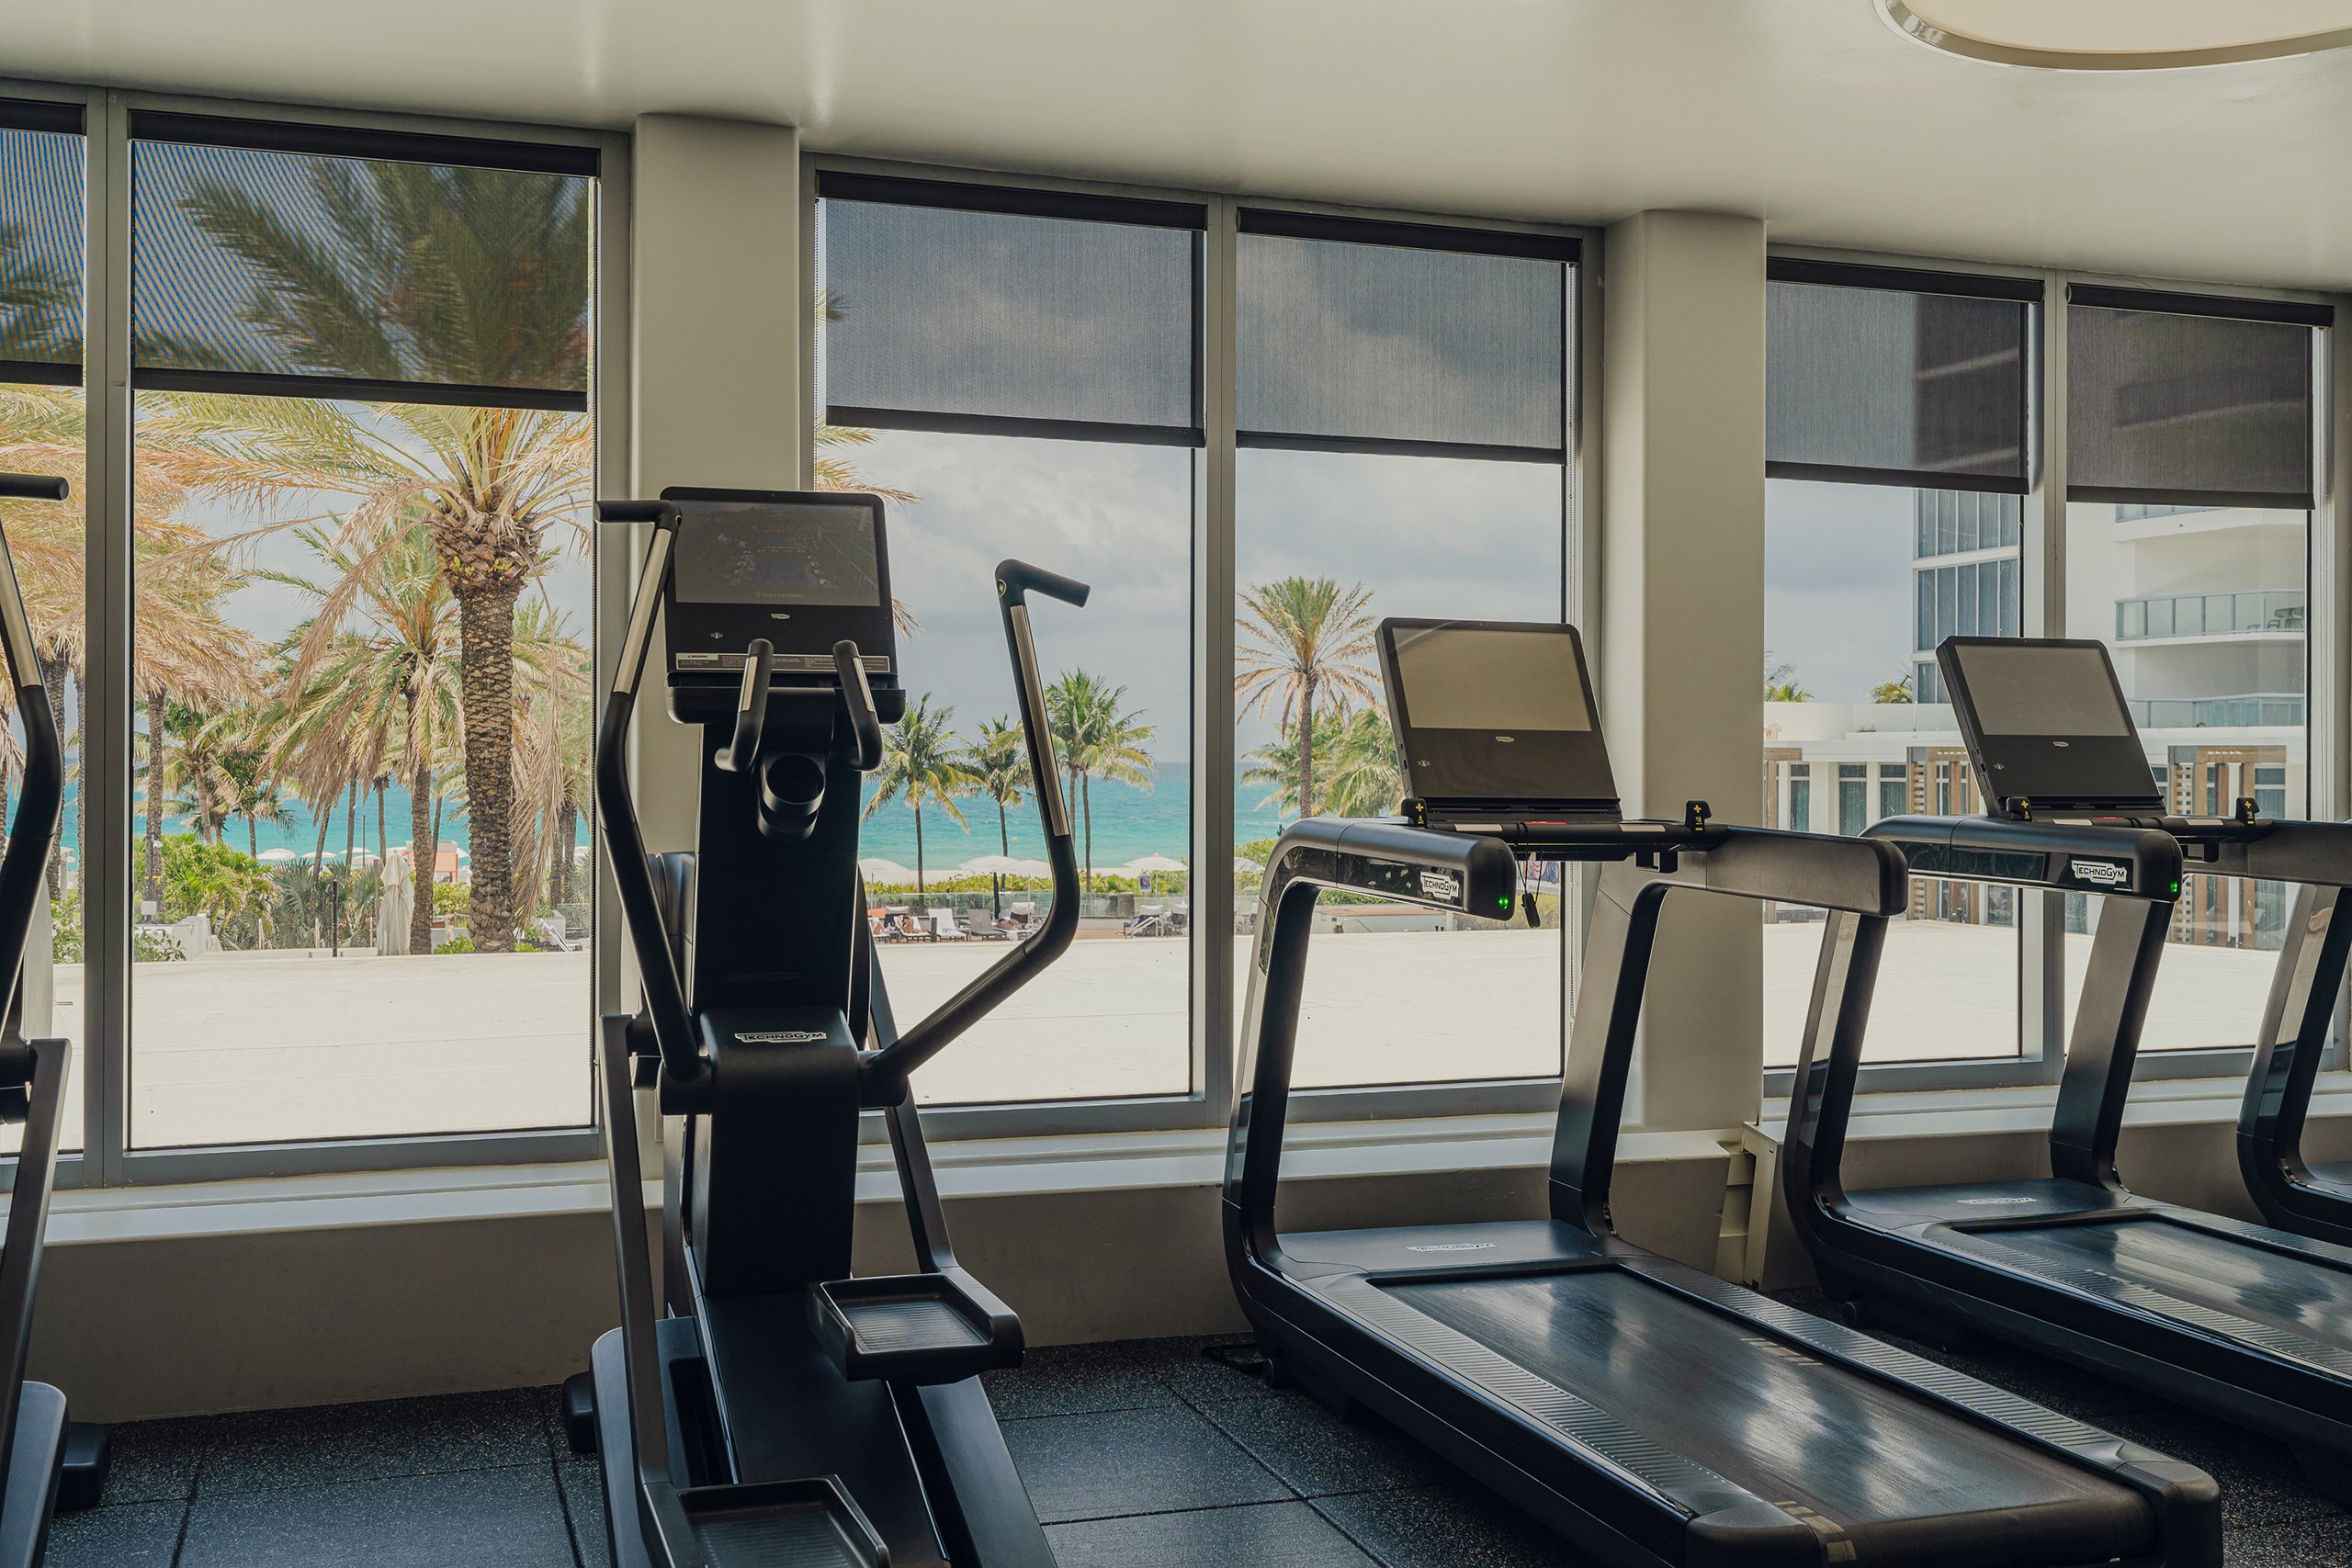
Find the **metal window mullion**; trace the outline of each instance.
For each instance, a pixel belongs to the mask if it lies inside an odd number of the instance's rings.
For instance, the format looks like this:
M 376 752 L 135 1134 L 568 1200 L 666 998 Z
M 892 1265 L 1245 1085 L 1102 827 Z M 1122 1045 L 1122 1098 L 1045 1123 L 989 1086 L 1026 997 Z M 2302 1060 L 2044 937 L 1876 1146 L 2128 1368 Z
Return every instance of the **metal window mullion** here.
M 2343 705 L 2352 694 L 2352 547 L 2347 547 L 2347 529 L 2352 529 L 2352 440 L 2347 440 L 2344 422 L 2352 412 L 2352 355 L 2339 352 L 2337 331 L 2315 334 L 2325 374 L 2316 377 L 2319 505 L 2309 530 L 2306 727 L 2306 810 L 2325 819 L 2340 820 L 2352 814 L 2352 726 L 2344 722 Z M 2342 1070 L 2347 1064 L 2347 1002 L 2352 1002 L 2352 978 L 2339 992 L 2331 1040 L 2322 1060 L 2323 1069 Z M 2339 304 L 2338 321 L 2352 304 L 2349 297 Z
M 1193 894 L 1191 1016 L 1192 1083 L 1204 1126 L 1228 1122 L 1234 1109 L 1235 828 L 1236 400 L 1235 396 L 1236 202 L 1221 199 L 1211 204 L 1200 255 L 1201 393 L 1206 439 L 1194 462 L 1193 513 L 1193 754 L 1195 760 L 1193 796 Z
M 2028 637 L 2066 635 L 2065 613 L 2067 516 L 2067 289 L 2063 273 L 2045 274 L 2045 299 L 2040 314 L 2040 354 L 2031 355 L 2040 379 L 2028 385 L 2034 400 L 2041 458 L 2038 481 L 2021 511 L 2020 565 L 2040 561 L 2042 580 L 2038 596 L 2020 585 L 2021 634 Z M 2029 1081 L 2056 1084 L 2063 1073 L 2065 1051 L 2064 894 L 2048 891 L 2031 901 L 2020 895 L 2017 902 L 2024 939 L 2020 982 L 2020 1046 L 2030 1069 Z
M 87 472 L 91 500 L 86 541 L 85 711 L 81 714 L 80 797 L 86 1035 L 83 1055 L 88 1077 L 85 1172 L 92 1186 L 123 1183 L 129 1134 L 130 913 L 130 730 L 133 615 L 131 549 L 134 410 L 130 387 L 130 161 L 125 98 L 112 92 L 93 105 L 87 158 L 91 230 L 85 333 Z

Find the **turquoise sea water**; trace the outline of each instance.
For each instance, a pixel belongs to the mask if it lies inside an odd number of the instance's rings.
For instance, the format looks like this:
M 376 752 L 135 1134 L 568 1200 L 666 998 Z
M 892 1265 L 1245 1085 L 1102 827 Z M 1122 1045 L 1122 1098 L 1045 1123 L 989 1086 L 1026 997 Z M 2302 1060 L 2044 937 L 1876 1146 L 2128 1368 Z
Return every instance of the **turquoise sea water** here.
M 1152 853 L 1190 861 L 1191 773 L 1185 764 L 1159 766 L 1152 789 L 1099 780 L 1091 784 L 1093 863 L 1099 870 Z M 925 870 L 944 870 L 978 855 L 1001 852 L 996 804 L 982 796 L 957 801 L 966 821 L 960 826 L 933 806 L 923 812 Z M 915 864 L 914 815 L 901 803 L 892 801 L 864 824 L 863 854 Z M 287 820 L 258 823 L 253 836 L 260 850 L 284 849 L 307 858 L 317 843 L 319 820 L 301 803 L 288 803 Z M 1260 806 L 1267 787 L 1236 780 L 1237 842 L 1272 838 L 1279 834 L 1283 819 L 1272 807 Z M 1041 859 L 1043 837 L 1035 805 L 1028 800 L 1008 813 L 1013 856 Z M 384 842 L 402 846 L 411 839 L 407 792 L 392 787 L 385 796 Z M 360 795 L 355 842 L 373 853 L 378 840 L 376 798 Z M 462 848 L 470 845 L 466 818 L 455 806 L 444 806 L 439 838 Z M 328 853 L 341 856 L 350 818 L 339 803 L 328 820 Z M 78 786 L 69 782 L 64 810 L 64 844 L 78 845 Z M 236 850 L 248 847 L 247 823 L 240 817 L 227 829 L 226 841 Z M 187 831 L 185 818 L 166 817 L 166 832 Z M 583 818 L 575 841 L 587 844 L 591 827 Z M 143 805 L 134 805 L 134 820 L 143 822 Z
M 1152 853 L 1191 862 L 1190 824 L 1192 777 L 1187 764 L 1162 764 L 1150 789 L 1098 780 L 1091 784 L 1092 863 L 1098 871 Z M 1001 852 L 996 805 L 985 796 L 956 802 L 966 819 L 961 828 L 933 805 L 922 813 L 925 870 L 943 871 L 975 857 Z M 893 801 L 875 813 L 862 829 L 862 853 L 915 865 L 914 815 L 901 803 Z M 1236 842 L 1277 837 L 1283 819 L 1272 807 L 1260 806 L 1268 788 L 1237 780 Z M 1026 801 L 1008 813 L 1014 858 L 1042 858 L 1043 834 L 1035 803 Z M 1081 822 L 1077 801 L 1072 801 L 1073 823 Z M 1080 826 L 1080 853 L 1086 850 Z

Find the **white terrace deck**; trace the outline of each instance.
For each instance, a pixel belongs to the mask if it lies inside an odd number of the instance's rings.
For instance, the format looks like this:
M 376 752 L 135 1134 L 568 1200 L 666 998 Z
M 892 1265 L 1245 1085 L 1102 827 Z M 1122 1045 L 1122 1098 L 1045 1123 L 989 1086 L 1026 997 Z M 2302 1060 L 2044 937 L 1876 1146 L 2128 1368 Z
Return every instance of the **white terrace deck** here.
M 582 1124 L 591 1106 L 589 969 L 586 955 L 328 956 L 323 953 L 233 955 L 135 968 L 132 1135 L 141 1147 Z M 1520 931 L 1321 934 L 1313 947 L 1298 1077 L 1303 1084 L 1375 1083 L 1556 1072 L 1557 935 Z M 1170 1093 L 1186 1087 L 1186 944 L 1162 940 L 1090 940 L 922 1074 L 929 1103 Z M 1943 925 L 1895 926 L 1873 1014 L 1871 1057 L 1885 1061 L 2003 1054 L 2015 1048 L 2016 941 L 2007 931 Z M 2269 954 L 2178 946 L 2169 951 L 2148 1045 L 2243 1043 L 2251 1038 L 2272 967 Z M 883 959 L 899 1016 L 916 1018 L 1002 953 L 1001 944 L 969 942 L 886 948 Z M 1793 1060 L 1819 927 L 1790 925 L 1766 931 L 1767 1060 L 1783 1066 Z M 54 1028 L 81 1037 L 81 969 L 59 968 Z M 2079 976 L 2088 939 L 2068 940 L 2069 969 Z

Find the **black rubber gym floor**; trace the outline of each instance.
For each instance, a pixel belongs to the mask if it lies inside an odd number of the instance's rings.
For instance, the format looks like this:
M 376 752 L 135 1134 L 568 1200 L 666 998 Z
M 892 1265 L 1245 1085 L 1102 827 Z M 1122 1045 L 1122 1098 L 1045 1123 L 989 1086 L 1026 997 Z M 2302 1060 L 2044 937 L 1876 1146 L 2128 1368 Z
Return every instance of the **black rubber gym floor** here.
M 1201 1354 L 1214 1340 L 1162 1340 L 1035 1350 L 1022 1370 L 989 1379 L 1009 1440 L 1064 1568 L 1584 1568 L 1584 1560 L 1374 1418 L 1341 1423 L 1301 1393 L 1277 1392 Z M 556 1419 L 556 1390 L 527 1390 L 119 1426 L 106 1506 L 59 1521 L 50 1568 L 596 1568 L 605 1563 L 602 1504 L 592 1462 L 570 1455 Z M 1974 1375 L 2204 1467 L 2222 1482 L 2231 1563 L 2263 1568 L 2352 1564 L 2352 1517 L 2306 1486 L 2284 1448 L 2038 1358 L 1990 1346 L 1944 1359 Z

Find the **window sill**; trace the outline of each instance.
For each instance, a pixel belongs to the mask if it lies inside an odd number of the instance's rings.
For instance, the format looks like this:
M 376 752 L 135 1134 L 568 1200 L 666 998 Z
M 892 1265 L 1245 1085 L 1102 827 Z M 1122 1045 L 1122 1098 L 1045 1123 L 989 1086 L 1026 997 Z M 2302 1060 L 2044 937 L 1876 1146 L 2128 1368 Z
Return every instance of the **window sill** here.
M 64 1191 L 54 1196 L 48 1238 L 56 1247 L 604 1213 L 610 1196 L 604 1165 L 594 1162 L 339 1174 Z M 944 1196 L 968 1199 L 1208 1187 L 1222 1181 L 1227 1135 L 1222 1128 L 1001 1138 L 941 1143 L 932 1150 Z M 1300 1124 L 1288 1131 L 1285 1179 L 1314 1180 L 1540 1168 L 1548 1161 L 1554 1118 L 1546 1113 Z M 2048 1086 L 1862 1096 L 1849 1136 L 1858 1141 L 2035 1132 L 2047 1128 L 2056 1091 Z M 2234 1122 L 2243 1085 L 2233 1078 L 2158 1080 L 2136 1086 L 2125 1120 L 2131 1128 Z M 1619 1160 L 1625 1165 L 1719 1157 L 1728 1134 L 1629 1131 L 1620 1139 Z M 897 1184 L 888 1146 L 862 1148 L 857 1201 L 875 1204 L 896 1200 Z M 2314 1117 L 2352 1117 L 2352 1072 L 2324 1074 L 2312 1110 Z M 1768 1100 L 1757 1126 L 1776 1139 L 1786 1122 L 1787 1100 Z M 646 1183 L 648 1205 L 659 1202 L 659 1182 Z

